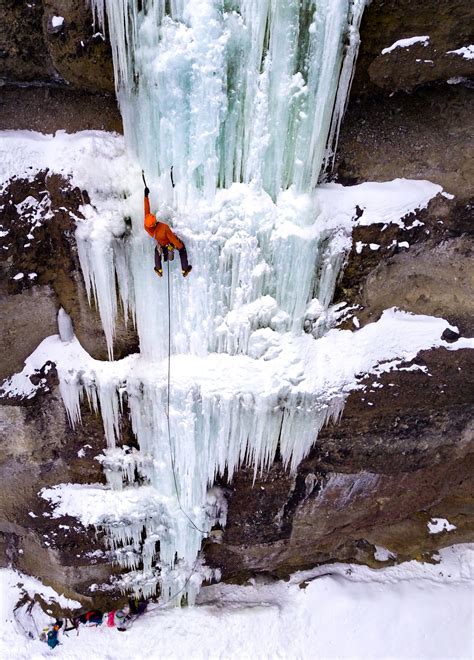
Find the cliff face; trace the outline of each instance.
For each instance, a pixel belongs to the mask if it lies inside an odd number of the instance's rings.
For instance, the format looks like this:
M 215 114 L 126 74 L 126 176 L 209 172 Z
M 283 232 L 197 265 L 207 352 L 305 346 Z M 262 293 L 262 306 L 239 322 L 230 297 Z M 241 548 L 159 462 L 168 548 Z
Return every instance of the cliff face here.
M 82 91 L 97 92 L 112 94 L 114 90 L 113 74 L 110 47 L 104 36 L 95 25 L 85 2 L 81 0 L 31 0 L 31 2 L 19 2 L 15 0 L 5 0 L 0 41 L 0 48 L 2 63 L 0 75 L 3 80 L 15 83 L 63 83 Z
M 292 478 L 278 462 L 252 486 L 252 471 L 240 470 L 232 484 L 223 483 L 230 504 L 227 528 L 204 547 L 208 563 L 222 568 L 224 579 L 243 580 L 256 573 L 284 577 L 291 571 L 337 560 L 361 561 L 374 566 L 415 557 L 427 558 L 440 546 L 473 540 L 474 445 L 471 407 L 474 390 L 472 351 L 439 349 L 422 353 L 406 369 L 365 379 L 364 388 L 350 395 L 340 424 L 325 427 L 311 453 Z M 336 171 L 338 180 L 347 184 L 404 177 L 431 179 L 456 197 L 438 197 L 412 220 L 412 229 L 379 226 L 357 227 L 335 300 L 353 305 L 360 326 L 377 319 L 386 307 L 397 306 L 408 311 L 443 316 L 468 336 L 474 331 L 473 309 L 472 162 L 469 158 L 469 120 L 472 115 L 472 91 L 466 83 L 446 84 L 472 74 L 472 61 L 447 53 L 469 43 L 468 26 L 473 23 L 468 2 L 372 1 L 362 23 L 362 45 L 350 103 L 342 129 Z M 36 376 L 40 386 L 33 400 L 1 399 L 0 473 L 4 485 L 1 502 L 0 533 L 6 561 L 88 605 L 114 600 L 113 575 L 103 540 L 74 520 L 52 521 L 48 507 L 37 494 L 40 489 L 62 482 L 102 482 L 103 476 L 95 457 L 104 445 L 101 421 L 84 409 L 83 426 L 73 431 L 67 424 L 53 367 Z M 56 314 L 61 305 L 72 317 L 79 340 L 95 358 L 107 357 L 98 314 L 88 305 L 76 254 L 73 217 L 88 192 L 73 188 L 64 178 L 44 172 L 32 183 L 16 179 L 0 192 L 1 222 L 11 230 L 2 245 L 0 296 L 3 353 L 0 368 L 2 378 L 14 373 L 43 338 L 56 332 Z M 8 1 L 0 42 L 0 76 L 5 83 L 0 111 L 0 128 L 52 131 L 97 128 L 121 130 L 114 98 L 109 46 L 96 32 L 81 0 L 49 0 L 20 3 Z M 15 206 L 30 196 L 50 211 L 28 250 L 24 250 L 29 220 Z M 124 328 L 117 337 L 116 357 L 136 351 L 136 336 Z M 426 526 L 431 517 L 448 518 L 457 530 L 432 535 Z M 399 39 L 427 35 L 428 42 L 380 54 Z M 37 273 L 35 279 L 12 280 L 14 269 Z M 389 549 L 391 556 L 376 553 L 379 546 Z M 349 316 L 341 327 L 353 327 Z M 130 431 L 125 442 L 134 443 Z

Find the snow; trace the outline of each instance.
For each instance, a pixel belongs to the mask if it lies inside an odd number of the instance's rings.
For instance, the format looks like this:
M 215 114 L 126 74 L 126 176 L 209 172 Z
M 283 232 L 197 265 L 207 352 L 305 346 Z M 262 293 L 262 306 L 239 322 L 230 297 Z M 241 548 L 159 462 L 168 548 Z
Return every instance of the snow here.
M 373 224 L 396 224 L 402 228 L 406 228 L 405 218 L 417 210 L 426 208 L 433 197 L 443 192 L 442 186 L 425 180 L 409 180 L 403 178 L 385 182 L 369 182 L 347 187 L 335 183 L 319 185 L 315 192 L 315 199 L 325 219 L 333 218 L 333 222 L 341 223 L 343 218 L 352 220 L 352 224 L 360 226 L 367 226 Z M 357 205 L 363 212 L 359 218 L 355 218 L 355 211 Z
M 430 534 L 437 534 L 444 531 L 449 532 L 455 530 L 456 526 L 452 524 L 447 520 L 442 518 L 432 518 L 430 522 L 427 523 L 428 530 Z
M 54 15 L 51 20 L 52 26 L 53 28 L 57 28 L 62 26 L 64 23 L 64 17 Z
M 397 555 L 393 552 L 381 546 L 375 546 L 376 549 L 374 553 L 374 557 L 377 561 L 384 562 L 392 559 L 396 559 Z
M 121 658 L 187 658 L 194 660 L 209 658 L 236 660 L 251 658 L 299 658 L 306 660 L 349 657 L 355 660 L 434 658 L 468 660 L 472 655 L 472 591 L 474 548 L 471 544 L 447 547 L 439 552 L 439 564 L 411 562 L 375 570 L 356 565 L 336 564 L 294 574 L 289 581 L 266 584 L 250 583 L 246 586 L 218 585 L 202 588 L 196 608 L 168 609 L 151 604 L 148 611 L 125 634 L 104 626 L 97 628 L 81 627 L 79 635 L 60 636 L 61 645 L 51 652 L 44 643 L 28 638 L 11 613 L 20 591 L 14 584 L 22 577 L 6 569 L 0 571 L 4 625 L 0 627 L 0 654 L 4 657 L 26 660 L 53 656 L 69 660 Z M 49 619 L 35 609 L 36 626 L 40 629 Z
M 456 76 L 458 77 L 452 77 L 448 79 L 447 78 L 447 83 L 452 85 L 461 84 L 467 84 L 470 82 L 469 78 L 460 76 Z
M 468 45 L 455 50 L 447 51 L 448 54 L 451 54 L 458 55 L 468 60 L 474 59 L 474 45 Z
M 420 44 L 427 47 L 430 37 L 426 35 L 427 36 L 417 36 L 401 39 L 393 43 L 390 47 L 384 48 L 381 52 L 382 55 L 388 54 L 394 50 L 400 48 L 407 48 L 415 44 Z

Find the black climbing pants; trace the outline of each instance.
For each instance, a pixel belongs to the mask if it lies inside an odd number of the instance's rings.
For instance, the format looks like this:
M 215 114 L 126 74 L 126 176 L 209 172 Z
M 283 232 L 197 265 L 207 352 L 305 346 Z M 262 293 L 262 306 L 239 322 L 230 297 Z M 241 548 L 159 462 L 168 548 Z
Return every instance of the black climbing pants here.
M 155 247 L 155 268 L 161 271 L 162 267 L 162 257 L 163 254 L 163 259 L 166 263 L 169 259 L 168 248 L 167 246 L 163 247 L 162 245 L 162 255 L 161 255 L 159 250 Z M 187 270 L 189 266 L 188 263 L 187 252 L 185 247 L 183 243 L 183 247 L 179 250 L 179 254 L 181 263 L 182 270 Z

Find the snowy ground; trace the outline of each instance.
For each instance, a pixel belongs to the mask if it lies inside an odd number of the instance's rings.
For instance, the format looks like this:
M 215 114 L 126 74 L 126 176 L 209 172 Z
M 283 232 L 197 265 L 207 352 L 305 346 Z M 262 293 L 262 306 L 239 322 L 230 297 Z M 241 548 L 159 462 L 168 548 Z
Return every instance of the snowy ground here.
M 70 660 L 99 659 L 108 660 L 144 658 L 176 658 L 183 659 L 214 658 L 231 659 L 282 658 L 286 659 L 353 658 L 368 660 L 372 658 L 409 658 L 470 659 L 473 652 L 473 612 L 474 544 L 447 547 L 441 551 L 439 564 L 411 562 L 375 571 L 366 567 L 338 564 L 296 574 L 287 582 L 245 586 L 217 585 L 202 589 L 197 607 L 185 609 L 161 609 L 155 605 L 125 633 L 107 628 L 81 628 L 78 636 L 73 632 L 61 637 L 61 646 L 52 652 L 40 641 L 28 639 L 11 613 L 20 591 L 15 585 L 22 576 L 5 569 L 0 572 L 0 581 L 3 594 L 0 634 L 0 657 L 16 660 L 53 656 Z M 46 590 L 37 581 L 26 577 L 26 586 L 29 593 Z M 35 615 L 38 630 L 48 619 L 37 611 Z

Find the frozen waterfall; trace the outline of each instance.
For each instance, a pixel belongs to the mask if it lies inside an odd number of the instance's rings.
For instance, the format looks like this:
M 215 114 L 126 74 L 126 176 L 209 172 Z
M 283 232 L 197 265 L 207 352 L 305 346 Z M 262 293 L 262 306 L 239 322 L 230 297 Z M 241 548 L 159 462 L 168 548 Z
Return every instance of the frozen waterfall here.
M 152 188 L 152 205 L 185 241 L 195 270 L 185 281 L 175 263 L 160 282 L 153 272 L 153 242 L 144 231 L 138 192 L 129 196 L 130 225 L 118 218 L 111 202 L 101 212 L 84 206 L 85 221 L 77 229 L 79 255 L 89 297 L 97 300 L 111 358 L 119 299 L 125 317 L 131 316 L 140 337 L 140 354 L 90 371 L 78 368 L 61 379 L 61 390 L 72 424 L 79 420 L 82 395 L 102 414 L 108 447 L 101 459 L 110 487 L 121 493 L 124 514 L 100 520 L 119 563 L 130 571 L 123 576 L 123 588 L 150 595 L 159 587 L 163 599 L 178 603 L 184 593 L 192 603 L 206 572 L 197 559 L 202 540 L 216 522 L 225 523 L 225 502 L 212 485 L 217 474 L 231 476 L 241 463 L 253 464 L 255 472 L 269 467 L 279 447 L 284 463 L 294 470 L 312 446 L 323 423 L 341 414 L 345 395 L 338 390 L 317 398 L 298 367 L 312 336 L 302 331 L 314 310 L 318 310 L 317 333 L 325 333 L 326 315 L 351 235 L 321 219 L 313 189 L 333 154 L 359 43 L 358 28 L 366 1 L 362 0 L 90 0 L 99 24 L 107 22 L 113 53 L 117 91 L 128 147 L 137 161 L 136 182 L 143 167 Z M 129 414 L 139 448 L 124 447 L 119 441 L 122 415 Z M 168 349 L 171 355 L 169 427 L 166 413 Z M 168 285 L 171 299 L 171 319 L 168 315 Z M 171 166 L 177 188 L 170 186 Z M 171 346 L 168 342 L 168 321 L 171 325 Z
M 161 177 L 161 198 L 176 204 L 188 201 L 199 191 L 210 201 L 218 187 L 228 187 L 234 182 L 259 182 L 274 199 L 279 191 L 295 184 L 299 192 L 311 190 L 317 183 L 323 161 L 331 157 L 345 105 L 359 43 L 358 28 L 366 0 L 220 0 L 113 0 L 90 0 L 101 25 L 106 11 L 112 44 L 116 86 L 128 144 L 146 171 Z M 173 198 L 169 177 L 172 165 L 178 187 Z

